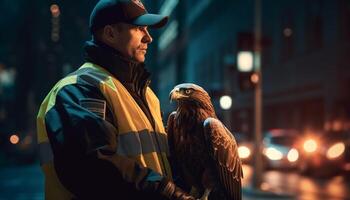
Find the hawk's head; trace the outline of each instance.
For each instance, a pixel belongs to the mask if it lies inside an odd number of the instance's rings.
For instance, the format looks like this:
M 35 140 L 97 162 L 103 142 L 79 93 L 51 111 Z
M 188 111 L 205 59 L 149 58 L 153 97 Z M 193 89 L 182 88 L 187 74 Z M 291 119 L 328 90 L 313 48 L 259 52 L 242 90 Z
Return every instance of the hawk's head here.
M 170 99 L 178 102 L 179 109 L 184 108 L 194 109 L 201 108 L 206 110 L 209 112 L 214 112 L 215 114 L 214 110 L 209 94 L 201 87 L 195 84 L 191 83 L 185 83 L 177 85 L 176 85 L 169 95 Z

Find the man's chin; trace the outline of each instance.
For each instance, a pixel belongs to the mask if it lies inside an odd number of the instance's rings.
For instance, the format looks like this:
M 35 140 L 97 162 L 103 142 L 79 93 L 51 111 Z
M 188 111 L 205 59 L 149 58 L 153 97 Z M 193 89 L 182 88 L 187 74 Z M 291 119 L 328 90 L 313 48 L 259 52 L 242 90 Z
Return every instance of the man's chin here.
M 141 63 L 144 63 L 145 61 L 145 56 L 136 56 L 138 57 L 134 57 L 134 61 Z

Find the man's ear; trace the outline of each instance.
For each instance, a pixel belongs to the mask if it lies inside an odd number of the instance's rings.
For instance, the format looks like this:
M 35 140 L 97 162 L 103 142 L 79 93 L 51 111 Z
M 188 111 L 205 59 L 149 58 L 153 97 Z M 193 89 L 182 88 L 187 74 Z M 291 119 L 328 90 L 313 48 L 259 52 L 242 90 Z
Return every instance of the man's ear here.
M 114 43 L 115 45 L 115 40 L 116 42 L 118 32 L 110 25 L 106 25 L 103 29 L 102 34 L 102 38 L 103 42 L 111 46 L 113 46 Z

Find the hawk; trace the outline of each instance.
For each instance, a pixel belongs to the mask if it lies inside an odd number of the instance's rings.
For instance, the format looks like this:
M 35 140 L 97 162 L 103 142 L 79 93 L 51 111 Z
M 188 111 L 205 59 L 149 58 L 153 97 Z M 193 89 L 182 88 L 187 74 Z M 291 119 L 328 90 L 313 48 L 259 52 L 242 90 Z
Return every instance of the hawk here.
M 217 117 L 209 95 L 202 87 L 191 83 L 184 83 L 176 86 L 169 94 L 170 99 L 177 102 L 177 110 L 170 114 L 167 123 L 168 139 L 170 154 L 182 179 L 198 193 L 196 194 L 203 197 L 200 199 L 208 199 L 233 200 L 241 200 L 242 196 L 241 191 L 241 178 L 243 178 L 242 166 L 237 149 L 237 144 L 232 134 Z

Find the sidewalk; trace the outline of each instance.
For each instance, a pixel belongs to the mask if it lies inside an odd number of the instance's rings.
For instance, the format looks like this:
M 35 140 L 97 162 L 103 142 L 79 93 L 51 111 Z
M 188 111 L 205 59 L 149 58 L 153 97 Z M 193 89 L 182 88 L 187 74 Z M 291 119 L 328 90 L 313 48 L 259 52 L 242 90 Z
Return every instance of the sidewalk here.
M 277 193 L 272 191 L 267 191 L 257 190 L 249 186 L 247 186 L 243 188 L 242 193 L 242 199 L 245 200 L 292 200 L 296 199 L 294 195 L 290 194 L 281 193 Z

